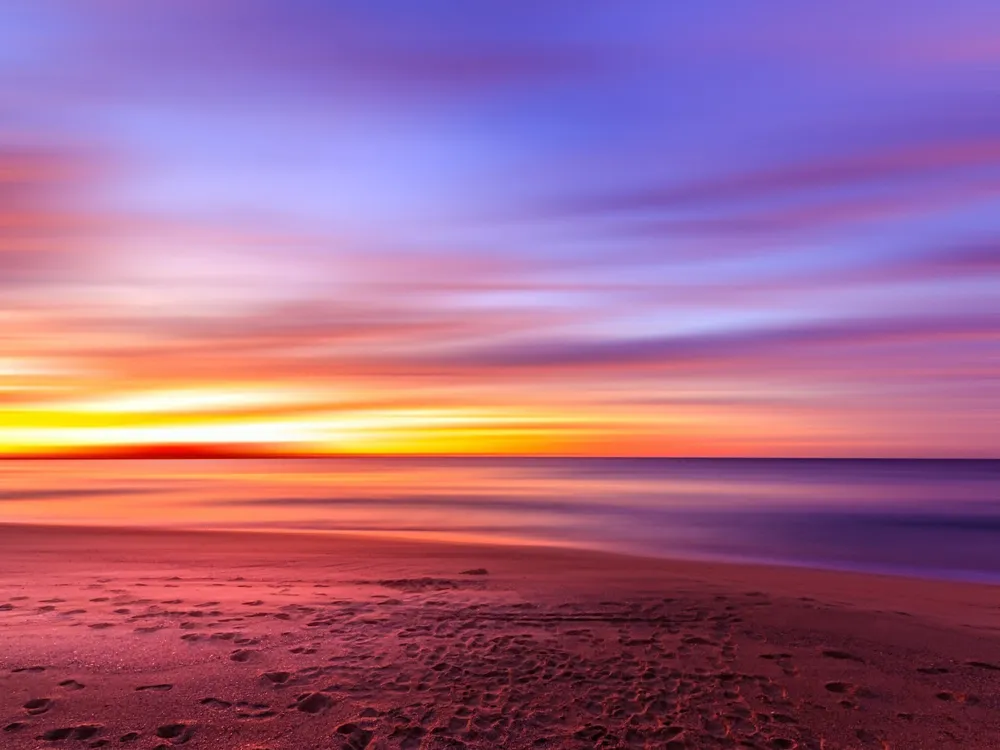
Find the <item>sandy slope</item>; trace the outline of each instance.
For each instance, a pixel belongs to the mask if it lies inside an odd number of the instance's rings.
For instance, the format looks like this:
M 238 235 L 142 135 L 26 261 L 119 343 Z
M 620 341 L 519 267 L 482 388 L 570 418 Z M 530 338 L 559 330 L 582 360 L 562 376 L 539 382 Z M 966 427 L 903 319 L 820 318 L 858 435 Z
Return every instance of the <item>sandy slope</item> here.
M 344 537 L 85 530 L 0 526 L 0 748 L 118 748 L 562 748 L 1000 748 L 1000 587 L 943 584 L 851 575 L 646 560 L 569 551 L 431 544 Z

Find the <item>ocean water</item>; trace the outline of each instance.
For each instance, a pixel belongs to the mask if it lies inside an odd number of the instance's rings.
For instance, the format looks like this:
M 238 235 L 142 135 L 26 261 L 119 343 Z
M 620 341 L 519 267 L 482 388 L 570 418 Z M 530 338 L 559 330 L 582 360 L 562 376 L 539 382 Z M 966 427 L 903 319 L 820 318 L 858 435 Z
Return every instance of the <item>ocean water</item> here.
M 658 556 L 757 562 L 1000 583 L 1000 461 L 500 458 L 333 458 L 317 459 L 46 461 L 0 461 L 0 521 L 83 524 L 381 533 L 449 540 L 485 540 L 505 543 L 566 545 Z

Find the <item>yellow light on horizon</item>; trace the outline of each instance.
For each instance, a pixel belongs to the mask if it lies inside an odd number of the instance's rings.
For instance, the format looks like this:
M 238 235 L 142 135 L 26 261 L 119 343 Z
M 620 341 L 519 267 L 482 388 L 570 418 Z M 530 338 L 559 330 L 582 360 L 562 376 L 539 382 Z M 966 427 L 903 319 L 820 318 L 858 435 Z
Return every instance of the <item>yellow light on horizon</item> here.
M 249 451 L 275 449 L 330 454 L 595 453 L 617 452 L 654 453 L 710 453 L 718 449 L 711 436 L 723 423 L 741 422 L 749 429 L 757 415 L 728 410 L 708 412 L 691 407 L 676 407 L 669 413 L 580 404 L 463 406 L 453 405 L 363 406 L 371 401 L 365 392 L 337 393 L 335 398 L 316 388 L 218 384 L 211 386 L 141 390 L 46 402 L 0 410 L 0 454 L 172 446 L 199 448 L 243 446 Z

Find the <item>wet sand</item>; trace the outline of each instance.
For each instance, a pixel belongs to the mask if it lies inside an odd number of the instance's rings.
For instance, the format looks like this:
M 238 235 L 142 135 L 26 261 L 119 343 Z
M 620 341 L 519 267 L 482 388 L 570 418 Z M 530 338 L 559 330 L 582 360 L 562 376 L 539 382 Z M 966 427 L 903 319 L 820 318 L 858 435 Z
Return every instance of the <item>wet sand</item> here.
M 317 748 L 823 748 L 1000 748 L 1000 587 L 760 567 L 652 560 L 569 550 L 444 544 L 343 536 L 178 532 L 0 526 L 0 748 L 29 748 Z

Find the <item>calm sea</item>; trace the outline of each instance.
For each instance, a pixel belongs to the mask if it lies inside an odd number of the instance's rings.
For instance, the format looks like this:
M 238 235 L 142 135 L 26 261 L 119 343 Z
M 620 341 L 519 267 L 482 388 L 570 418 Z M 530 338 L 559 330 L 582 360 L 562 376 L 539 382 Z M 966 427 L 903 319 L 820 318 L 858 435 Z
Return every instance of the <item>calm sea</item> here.
M 431 538 L 567 545 L 662 556 L 750 561 L 959 579 L 1000 582 L 1000 461 L 834 460 L 399 458 L 337 458 L 319 459 L 107 461 L 0 461 L 0 521 L 175 526 L 189 527 L 381 532 Z

